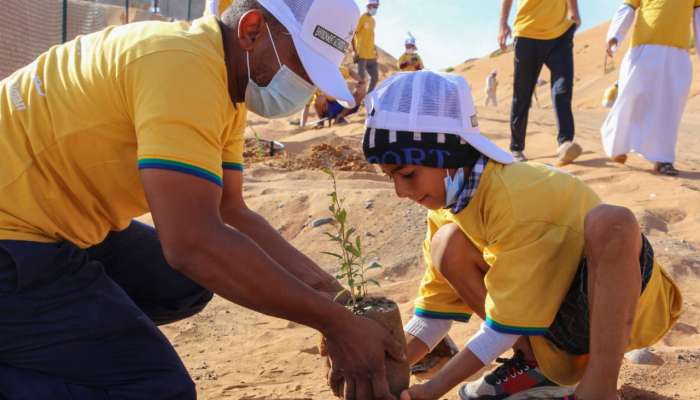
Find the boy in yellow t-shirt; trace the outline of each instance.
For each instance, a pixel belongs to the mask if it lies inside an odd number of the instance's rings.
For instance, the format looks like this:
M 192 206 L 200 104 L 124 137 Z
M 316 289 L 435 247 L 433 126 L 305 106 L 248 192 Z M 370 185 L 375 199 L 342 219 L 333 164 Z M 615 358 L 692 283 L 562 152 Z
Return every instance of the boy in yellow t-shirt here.
M 614 16 L 606 37 L 608 55 L 612 56 L 634 22 L 634 27 L 631 46 L 620 67 L 619 96 L 601 129 L 601 136 L 606 154 L 616 161 L 624 163 L 629 152 L 637 152 L 653 163 L 653 170 L 657 173 L 670 176 L 678 175 L 679 171 L 674 166 L 678 130 L 692 81 L 692 67 L 688 51 L 691 40 L 691 21 L 694 25 L 697 49 L 700 29 L 700 0 L 625 0 Z
M 417 71 L 424 69 L 421 57 L 417 54 L 417 50 L 415 38 L 411 34 L 405 41 L 405 52 L 398 61 L 398 66 L 400 71 L 408 72 Z
M 634 215 L 626 208 L 604 204 L 587 185 L 575 177 L 550 166 L 533 163 L 513 162 L 513 157 L 480 134 L 472 97 L 466 81 L 460 76 L 422 71 L 409 74 L 396 74 L 383 83 L 366 101 L 368 116 L 362 149 L 368 162 L 378 165 L 393 181 L 398 197 L 408 198 L 428 209 L 426 239 L 422 247 L 426 269 L 414 307 L 414 316 L 406 326 L 408 362 L 416 363 L 446 335 L 453 321 L 467 321 L 474 314 L 484 321 L 469 343 L 427 383 L 413 386 L 401 394 L 401 400 L 438 399 L 512 347 L 515 355 L 477 381 L 464 385 L 459 392 L 461 399 L 550 398 L 612 400 L 617 398 L 617 380 L 624 351 L 651 345 L 662 338 L 679 316 L 682 302 L 680 292 L 655 259 L 651 245 L 641 233 Z M 402 98 L 402 101 L 384 101 L 388 98 Z
M 551 83 L 552 103 L 558 121 L 557 152 L 560 165 L 572 163 L 582 152 L 581 146 L 574 142 L 575 130 L 572 103 L 574 72 L 573 43 L 574 34 L 580 22 L 577 0 L 518 0 L 517 12 L 514 23 L 514 63 L 513 98 L 510 117 L 511 125 L 511 139 L 510 150 L 517 161 L 527 161 L 524 151 L 529 111 L 537 81 L 543 65 L 551 71 Z M 508 19 L 513 0 L 502 0 L 500 23 L 499 43 L 502 50 L 507 50 L 506 42 L 511 33 Z

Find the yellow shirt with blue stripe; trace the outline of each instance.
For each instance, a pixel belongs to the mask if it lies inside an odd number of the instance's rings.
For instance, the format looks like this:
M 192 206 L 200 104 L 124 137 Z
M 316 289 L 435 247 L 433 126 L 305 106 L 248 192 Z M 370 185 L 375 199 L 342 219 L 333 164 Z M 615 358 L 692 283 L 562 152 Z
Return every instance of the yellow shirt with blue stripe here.
M 573 356 L 557 348 L 542 336 L 554 320 L 582 259 L 584 246 L 583 226 L 586 213 L 600 203 L 598 196 L 579 179 L 548 166 L 532 163 L 515 163 L 507 166 L 491 161 L 487 166 L 474 196 L 467 207 L 456 215 L 447 210 L 429 211 L 428 228 L 423 250 L 427 268 L 414 305 L 416 315 L 465 321 L 469 319 L 471 311 L 431 262 L 430 240 L 442 225 L 455 223 L 479 250 L 490 267 L 484 278 L 487 291 L 485 307 L 487 324 L 498 332 L 529 336 L 540 368 L 549 379 L 562 384 L 573 384 L 579 381 L 585 367 L 585 356 Z M 651 279 L 639 301 L 629 348 L 638 348 L 653 344 L 665 334 L 680 314 L 681 300 L 679 291 L 659 265 L 655 264 Z
M 700 0 L 625 0 L 625 3 L 638 10 L 634 27 L 631 46 L 648 45 L 662 45 L 684 49 L 691 48 L 691 26 L 694 8 L 700 7 Z
M 224 168 L 242 170 L 246 111 L 243 104 L 233 105 L 228 92 L 228 79 L 220 27 L 213 16 L 192 22 L 143 22 L 109 28 L 51 48 L 30 64 L 0 82 L 0 194 L 0 240 L 19 240 L 43 242 L 69 241 L 81 247 L 88 247 L 101 242 L 108 232 L 125 229 L 133 218 L 149 211 L 139 174 L 139 168 L 157 168 L 181 171 L 221 185 Z

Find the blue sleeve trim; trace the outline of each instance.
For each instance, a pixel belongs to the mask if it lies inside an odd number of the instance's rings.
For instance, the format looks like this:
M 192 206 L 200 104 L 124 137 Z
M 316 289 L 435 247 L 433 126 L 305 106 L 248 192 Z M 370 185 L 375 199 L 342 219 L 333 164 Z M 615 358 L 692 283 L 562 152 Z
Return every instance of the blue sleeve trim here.
M 498 332 L 508 334 L 530 336 L 539 336 L 545 334 L 548 330 L 548 328 L 542 328 L 522 327 L 512 326 L 501 324 L 487 317 L 485 322 L 489 327 Z
M 243 164 L 239 163 L 227 162 L 223 162 L 222 165 L 223 169 L 234 170 L 240 171 L 244 171 L 244 167 Z
M 151 159 L 140 159 L 138 162 L 138 169 L 161 169 L 175 171 L 184 173 L 205 179 L 223 188 L 223 183 L 222 178 L 202 168 L 188 164 L 170 160 L 149 158 Z
M 423 309 L 419 308 L 415 308 L 414 315 L 422 317 L 438 319 L 452 320 L 460 322 L 467 322 L 471 319 L 471 314 L 467 313 L 454 313 L 440 312 L 430 311 Z

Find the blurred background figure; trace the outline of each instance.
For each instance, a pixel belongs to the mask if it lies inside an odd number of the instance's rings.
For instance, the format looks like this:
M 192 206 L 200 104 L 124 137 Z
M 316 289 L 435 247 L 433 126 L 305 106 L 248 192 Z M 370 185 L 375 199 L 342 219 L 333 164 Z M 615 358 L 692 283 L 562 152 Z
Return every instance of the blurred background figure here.
M 409 31 L 408 37 L 405 41 L 405 51 L 403 55 L 399 58 L 398 65 L 400 71 L 409 72 L 418 71 L 424 69 L 424 66 L 421 58 L 417 53 L 416 40 Z
M 499 106 L 498 105 L 497 98 L 497 89 L 498 85 L 497 74 L 497 70 L 493 70 L 486 79 L 485 90 L 486 97 L 484 106 L 488 107 L 490 103 L 495 107 Z

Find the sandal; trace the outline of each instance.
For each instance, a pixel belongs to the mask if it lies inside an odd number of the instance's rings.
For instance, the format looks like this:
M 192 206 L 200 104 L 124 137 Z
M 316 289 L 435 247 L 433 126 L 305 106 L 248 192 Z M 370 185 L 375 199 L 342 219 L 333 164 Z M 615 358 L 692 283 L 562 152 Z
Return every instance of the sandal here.
M 612 158 L 613 161 L 620 164 L 625 164 L 628 158 L 626 154 L 621 154 L 623 155 L 619 155 Z
M 672 163 L 664 162 L 656 162 L 654 165 L 654 172 L 655 172 L 662 175 L 671 176 L 677 176 L 680 172 L 674 167 Z

